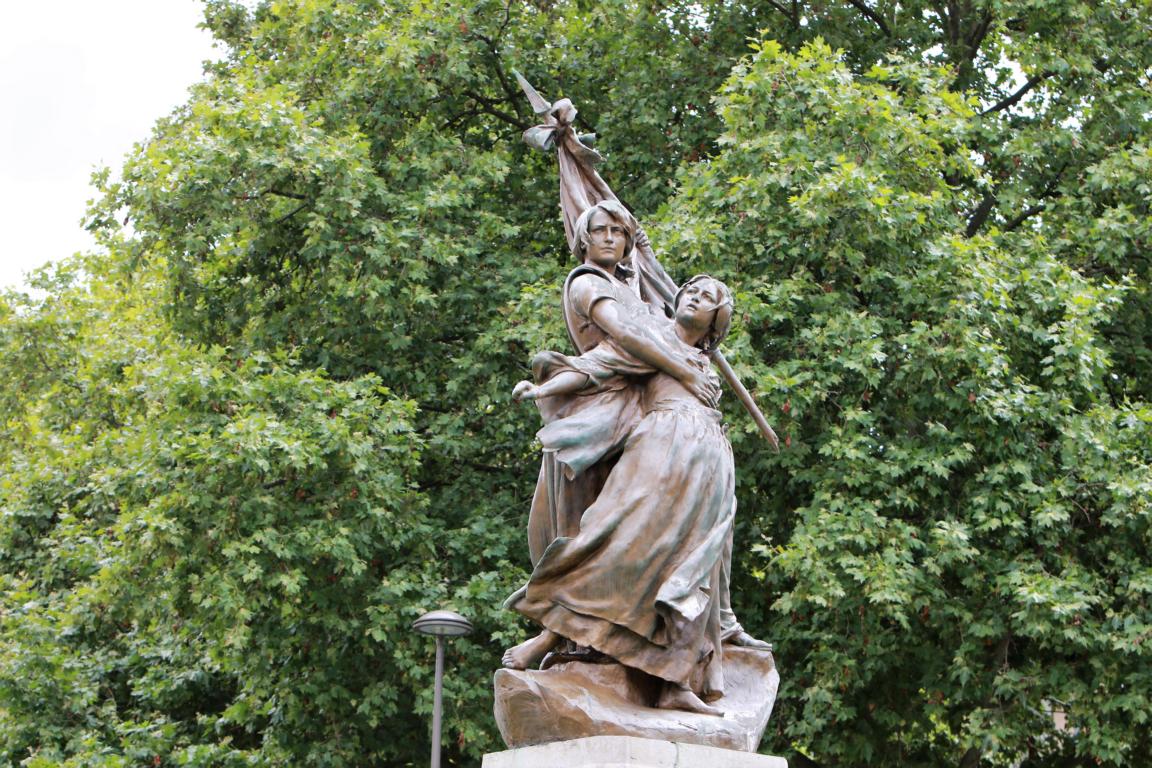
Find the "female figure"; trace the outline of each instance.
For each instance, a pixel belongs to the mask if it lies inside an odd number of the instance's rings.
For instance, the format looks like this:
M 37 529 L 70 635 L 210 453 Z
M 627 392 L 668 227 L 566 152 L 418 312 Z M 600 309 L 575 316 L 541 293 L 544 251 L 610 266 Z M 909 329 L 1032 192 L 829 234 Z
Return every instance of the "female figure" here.
M 644 291 L 639 275 L 624 264 L 625 256 L 633 251 L 638 224 L 628 210 L 612 199 L 588 207 L 575 221 L 571 247 L 582 263 L 565 280 L 561 304 L 570 339 L 579 353 L 608 344 L 620 353 L 614 367 L 602 365 L 594 386 L 588 386 L 576 396 L 548 398 L 536 401 L 546 426 L 539 434 L 544 450 L 528 523 L 528 549 L 533 567 L 555 538 L 576 536 L 583 513 L 596 500 L 628 436 L 642 417 L 641 404 L 646 381 L 656 369 L 675 377 L 704 402 L 714 404 L 720 393 L 714 377 L 668 353 L 658 331 L 670 323 L 639 295 Z M 506 651 L 502 660 L 505 667 L 522 670 L 537 664 L 561 639 L 547 631 Z M 534 361 L 536 379 L 542 381 L 552 376 L 547 352 Z
M 621 375 L 647 378 L 638 394 L 639 419 L 632 427 L 619 459 L 573 534 L 556 537 L 539 556 L 528 584 L 509 599 L 507 604 L 546 627 L 546 632 L 509 652 L 533 656 L 562 637 L 665 681 L 658 706 L 714 714 L 720 712 L 704 702 L 723 695 L 721 597 L 726 544 L 730 541 L 735 506 L 733 457 L 714 404 L 719 387 L 705 354 L 726 334 L 731 314 L 731 294 L 723 283 L 702 275 L 686 283 L 676 296 L 674 324 L 651 317 L 636 323 L 632 338 L 622 343 L 614 333 L 578 358 L 543 352 L 535 362 L 542 384 L 517 387 L 520 397 L 564 400 L 564 395 L 597 390 Z M 566 433 L 595 432 L 596 419 L 587 411 L 560 418 L 549 426 Z M 709 381 L 706 388 L 692 377 L 676 375 L 688 368 Z M 623 402 L 633 395 L 617 388 L 614 398 Z M 646 361 L 627 348 L 645 346 Z M 598 302 L 588 305 L 594 317 Z

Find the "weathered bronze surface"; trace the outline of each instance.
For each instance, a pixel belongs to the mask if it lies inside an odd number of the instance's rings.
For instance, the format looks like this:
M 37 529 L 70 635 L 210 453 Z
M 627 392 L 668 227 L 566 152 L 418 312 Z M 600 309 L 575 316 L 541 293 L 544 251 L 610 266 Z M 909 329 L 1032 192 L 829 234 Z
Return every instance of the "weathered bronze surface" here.
M 512 748 L 596 735 L 626 735 L 754 752 L 770 716 L 779 680 L 771 654 L 744 649 L 729 649 L 725 656 L 726 692 L 722 701 L 726 711 L 724 718 L 707 715 L 655 708 L 651 684 L 625 666 L 570 662 L 542 671 L 499 670 L 495 673 L 496 718 L 503 740 Z
M 728 587 L 736 507 L 733 457 L 716 407 L 721 391 L 711 360 L 735 382 L 717 347 L 727 332 L 732 313 L 732 291 L 711 276 L 696 276 L 677 290 L 657 260 L 642 229 L 593 168 L 600 156 L 580 142 L 570 127 L 577 111 L 567 99 L 550 106 L 521 80 L 534 106 L 548 121 L 524 134 L 530 145 L 558 149 L 565 228 L 570 246 L 581 262 L 564 283 L 561 307 L 577 356 L 546 350 L 533 359 L 534 380 L 517 383 L 513 398 L 536 401 L 546 425 L 538 435 L 545 450 L 529 519 L 529 551 L 534 570 L 529 582 L 506 603 L 545 628 L 540 635 L 505 652 L 503 666 L 516 671 L 561 658 L 565 670 L 497 674 L 497 711 L 505 737 L 527 727 L 535 743 L 610 732 L 649 736 L 657 732 L 637 723 L 684 722 L 684 711 L 713 724 L 693 727 L 707 733 L 731 727 L 742 736 L 725 737 L 730 748 L 754 750 L 774 701 L 776 674 L 770 646 L 744 633 L 730 607 Z M 773 677 L 751 709 L 765 714 L 753 735 L 734 711 L 739 667 L 733 660 L 749 654 L 761 657 Z M 597 717 L 576 716 L 555 703 L 581 689 L 584 703 L 596 705 Z M 775 437 L 746 392 L 742 393 L 768 437 Z M 580 663 L 581 654 L 590 654 L 599 664 Z M 554 716 L 528 717 L 533 707 Z M 604 676 L 629 684 L 605 685 Z

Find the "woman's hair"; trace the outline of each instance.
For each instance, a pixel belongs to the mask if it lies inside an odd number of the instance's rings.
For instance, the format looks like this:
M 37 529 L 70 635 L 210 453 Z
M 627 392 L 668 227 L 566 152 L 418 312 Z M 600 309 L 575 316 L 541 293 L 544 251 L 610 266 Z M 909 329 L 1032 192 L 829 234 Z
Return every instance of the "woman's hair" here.
M 633 248 L 639 224 L 633 215 L 620 203 L 614 200 L 604 200 L 586 209 L 579 217 L 573 226 L 575 235 L 573 250 L 576 256 L 583 262 L 586 256 L 589 239 L 589 229 L 592 217 L 597 210 L 604 212 L 625 229 L 626 235 L 624 258 L 628 258 Z
M 721 342 L 727 335 L 730 329 L 733 309 L 733 294 L 726 284 L 708 275 L 702 274 L 693 277 L 684 283 L 678 291 L 674 300 L 674 308 L 678 309 L 682 297 L 687 287 L 696 283 L 704 281 L 711 281 L 717 289 L 718 301 L 715 314 L 709 332 L 698 346 L 707 351 L 715 350 Z

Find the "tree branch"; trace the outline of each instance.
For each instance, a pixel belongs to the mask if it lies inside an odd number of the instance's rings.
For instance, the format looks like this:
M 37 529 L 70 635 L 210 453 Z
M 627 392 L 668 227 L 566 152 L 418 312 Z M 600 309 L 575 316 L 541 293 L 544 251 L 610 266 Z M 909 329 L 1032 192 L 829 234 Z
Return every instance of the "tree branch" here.
M 497 38 L 502 37 L 508 26 L 511 20 L 511 8 L 513 0 L 506 0 L 504 11 L 504 19 L 500 27 L 497 32 Z
M 299 200 L 309 200 L 305 195 L 293 192 L 280 190 L 276 188 L 269 188 L 266 193 L 288 198 Z
M 786 17 L 795 26 L 796 24 L 796 20 L 791 12 L 775 0 L 767 0 L 769 6 Z
M 941 18 L 947 41 L 946 49 L 954 62 L 956 76 L 952 84 L 954 88 L 965 88 L 968 84 L 968 80 L 974 70 L 974 62 L 979 53 L 980 47 L 992 26 L 993 14 L 988 10 L 982 11 L 974 23 L 968 21 L 962 14 L 974 12 L 971 2 L 960 3 L 955 0 L 948 0 L 946 5 L 933 2 L 932 7 Z
M 498 80 L 504 93 L 506 101 L 515 109 L 519 99 L 519 90 L 514 86 L 504 70 L 500 61 L 498 45 L 493 38 L 478 32 L 471 32 L 472 37 L 483 42 L 489 59 L 490 59 Z M 505 20 L 498 33 L 502 34 L 510 18 L 510 3 L 506 7 Z
M 273 222 L 273 226 L 281 224 L 295 216 L 306 209 L 311 207 L 312 203 L 310 201 L 306 201 L 289 212 L 279 217 Z
M 1030 206 L 1022 212 L 1012 219 L 1008 221 L 1001 227 L 1001 231 L 1010 232 L 1016 229 L 1027 219 L 1041 212 L 1046 208 L 1046 204 L 1041 202 Z
M 950 1 L 944 6 L 942 6 L 944 12 L 940 12 L 941 18 L 946 27 L 946 33 L 949 41 L 954 47 L 960 42 L 959 17 L 959 10 L 954 2 Z
M 981 752 L 977 747 L 972 747 L 967 750 L 961 759 L 958 768 L 976 768 L 980 762 Z
M 481 107 L 481 111 L 517 127 L 522 131 L 527 129 L 529 126 L 520 120 L 518 116 L 510 114 L 499 107 L 500 101 L 486 97 L 471 91 L 468 91 L 464 93 Z
M 444 122 L 442 128 L 446 130 L 450 129 L 454 130 L 467 119 L 476 117 L 483 113 L 481 109 L 472 108 L 461 111 Z
M 875 23 L 886 37 L 893 37 L 892 32 L 882 16 L 875 10 L 864 3 L 863 0 L 847 0 L 851 5 L 859 10 L 869 19 Z
M 991 27 L 993 18 L 992 13 L 986 10 L 982 13 L 980 21 L 967 37 L 965 41 L 968 48 L 969 61 L 974 60 L 982 43 Z
M 965 237 L 970 238 L 974 236 L 982 227 L 995 206 L 997 201 L 995 195 L 991 192 L 985 192 L 983 198 L 980 203 L 970 216 L 968 222 L 965 233 Z
M 1029 207 L 1012 219 L 1006 222 L 1001 229 L 1008 232 L 1013 231 L 1029 218 L 1045 210 L 1046 206 L 1045 200 L 1060 196 L 1057 186 L 1070 163 L 1066 162 L 1054 173 L 1038 196 L 1038 202 Z
M 1027 93 L 1033 89 L 1044 80 L 1053 75 L 1052 71 L 1046 71 L 1032 77 L 1027 80 L 1019 89 L 1009 96 L 1004 98 L 996 104 L 981 112 L 982 116 L 1003 110 L 1013 106 L 1019 102 Z
M 774 0 L 767 0 L 769 6 L 773 8 L 773 9 L 791 19 L 791 14 L 782 6 Z

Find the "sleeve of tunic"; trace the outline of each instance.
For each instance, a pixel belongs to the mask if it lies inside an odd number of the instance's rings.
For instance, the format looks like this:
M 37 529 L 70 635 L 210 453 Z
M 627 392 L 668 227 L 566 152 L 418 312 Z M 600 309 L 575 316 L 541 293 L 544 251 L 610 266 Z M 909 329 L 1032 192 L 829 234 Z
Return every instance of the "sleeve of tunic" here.
M 546 453 L 552 453 L 561 466 L 566 477 L 571 480 L 602 459 L 618 452 L 641 416 L 640 403 L 644 381 L 656 370 L 626 352 L 611 338 L 602 335 L 600 342 L 582 355 L 570 356 L 553 351 L 540 352 L 532 361 L 535 381 L 542 383 L 564 371 L 574 371 L 587 376 L 586 385 L 578 393 L 545 398 L 535 401 L 546 424 L 537 434 Z M 569 285 L 566 299 L 573 320 L 592 325 L 590 314 L 596 303 L 603 300 L 619 300 L 612 282 L 594 275 L 580 275 Z
M 615 287 L 607 277 L 594 272 L 584 272 L 570 277 L 565 286 L 563 302 L 566 319 L 569 325 L 569 330 L 578 351 L 586 351 L 607 336 L 591 319 L 592 308 L 601 300 L 619 300 Z
M 587 375 L 588 381 L 581 394 L 620 389 L 628 384 L 627 377 L 644 377 L 654 373 L 655 369 L 624 350 L 612 337 L 605 336 L 596 346 L 579 356 L 569 356 L 553 351 L 540 352 L 533 360 L 534 379 L 541 384 L 566 369 Z M 591 315 L 594 305 L 603 300 L 619 301 L 616 286 L 607 280 L 591 274 L 577 276 L 570 285 L 568 297 L 573 314 L 582 327 L 593 325 Z

